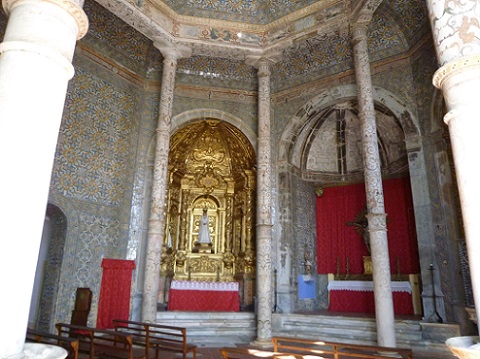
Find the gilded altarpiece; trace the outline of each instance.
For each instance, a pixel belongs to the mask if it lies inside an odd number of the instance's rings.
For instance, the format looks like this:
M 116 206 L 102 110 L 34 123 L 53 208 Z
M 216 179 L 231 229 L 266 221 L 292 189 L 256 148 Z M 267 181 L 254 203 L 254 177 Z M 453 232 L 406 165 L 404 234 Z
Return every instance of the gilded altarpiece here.
M 255 177 L 255 154 L 253 148 L 245 136 L 236 128 L 224 122 L 212 119 L 202 119 L 179 130 L 172 136 L 169 157 L 169 179 L 165 243 L 162 253 L 162 288 L 160 302 L 168 302 L 168 283 L 172 280 L 211 281 L 235 281 L 239 282 L 241 305 L 248 307 L 253 304 L 255 272 L 254 219 Z M 208 230 L 208 239 L 199 237 L 206 220 Z

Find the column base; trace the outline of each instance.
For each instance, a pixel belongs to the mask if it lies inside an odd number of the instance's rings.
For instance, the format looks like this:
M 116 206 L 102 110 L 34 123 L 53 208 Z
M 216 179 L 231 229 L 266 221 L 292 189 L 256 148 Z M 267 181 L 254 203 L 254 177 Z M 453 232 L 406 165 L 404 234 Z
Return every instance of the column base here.
M 260 339 L 258 338 L 249 344 L 252 346 L 263 349 L 273 349 L 273 344 L 271 340 L 272 339 Z

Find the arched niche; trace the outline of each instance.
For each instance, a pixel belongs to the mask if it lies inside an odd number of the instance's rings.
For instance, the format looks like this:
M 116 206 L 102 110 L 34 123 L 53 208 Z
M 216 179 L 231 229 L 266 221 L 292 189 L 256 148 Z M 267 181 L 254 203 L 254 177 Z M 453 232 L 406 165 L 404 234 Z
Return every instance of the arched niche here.
M 228 122 L 217 118 L 202 117 L 185 121 L 183 126 L 177 127 L 170 140 L 165 236 L 164 250 L 162 252 L 161 274 L 169 279 L 208 281 L 227 281 L 250 282 L 253 288 L 255 253 L 254 238 L 255 219 L 254 215 L 256 176 L 255 169 L 256 155 L 250 140 L 240 129 Z M 198 239 L 202 215 L 205 208 L 208 215 L 208 227 L 211 240 L 210 245 L 199 246 Z M 251 289 L 242 304 L 250 305 L 253 298 L 253 291 Z

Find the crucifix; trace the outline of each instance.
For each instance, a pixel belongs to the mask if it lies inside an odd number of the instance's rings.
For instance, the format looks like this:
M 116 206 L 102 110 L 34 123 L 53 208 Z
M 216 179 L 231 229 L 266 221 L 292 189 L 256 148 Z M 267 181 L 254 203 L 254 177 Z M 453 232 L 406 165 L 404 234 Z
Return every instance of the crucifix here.
M 357 233 L 361 235 L 363 239 L 369 254 L 371 253 L 370 242 L 370 240 L 368 228 L 368 220 L 366 216 L 367 212 L 367 209 L 365 205 L 364 207 L 355 217 L 354 221 L 349 222 L 345 222 L 347 226 L 354 226 Z

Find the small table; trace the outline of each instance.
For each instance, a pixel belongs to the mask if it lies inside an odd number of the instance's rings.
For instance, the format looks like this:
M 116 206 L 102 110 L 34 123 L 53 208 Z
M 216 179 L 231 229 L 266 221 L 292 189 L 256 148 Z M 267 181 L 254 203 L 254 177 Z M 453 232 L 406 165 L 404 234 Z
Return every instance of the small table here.
M 331 281 L 328 283 L 329 299 L 329 311 L 342 312 L 371 313 L 375 313 L 374 296 L 374 285 L 372 281 Z M 409 281 L 392 281 L 391 284 L 394 309 L 394 313 L 398 315 L 414 315 L 414 309 L 412 299 L 412 287 Z
M 238 312 L 240 309 L 239 290 L 239 286 L 238 282 L 215 282 L 193 281 L 184 281 L 172 280 L 169 293 L 168 310 L 191 311 L 219 311 Z

